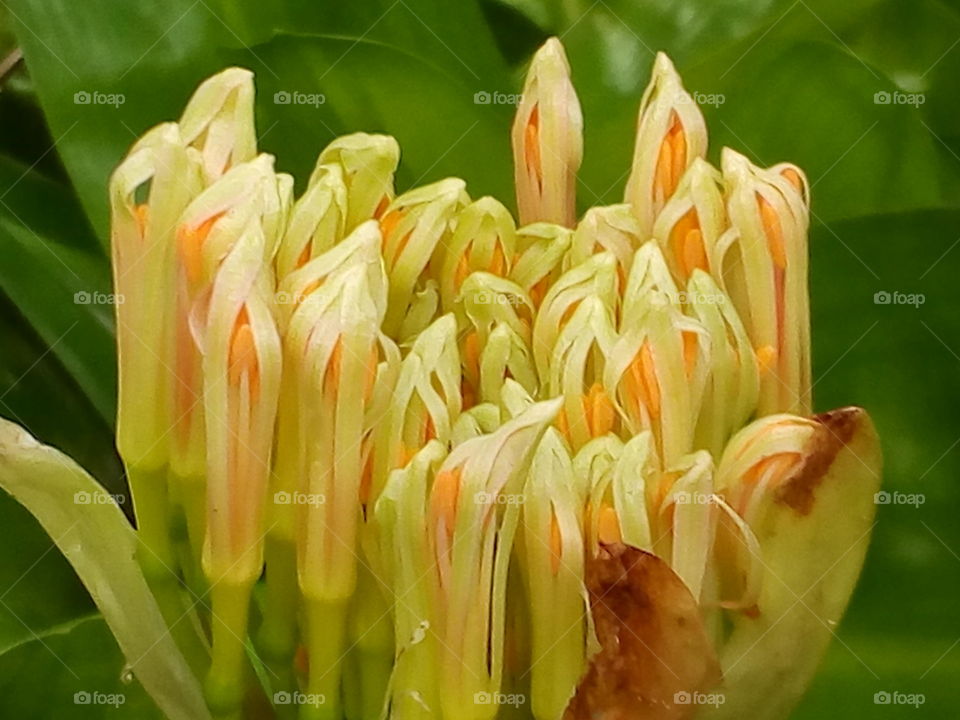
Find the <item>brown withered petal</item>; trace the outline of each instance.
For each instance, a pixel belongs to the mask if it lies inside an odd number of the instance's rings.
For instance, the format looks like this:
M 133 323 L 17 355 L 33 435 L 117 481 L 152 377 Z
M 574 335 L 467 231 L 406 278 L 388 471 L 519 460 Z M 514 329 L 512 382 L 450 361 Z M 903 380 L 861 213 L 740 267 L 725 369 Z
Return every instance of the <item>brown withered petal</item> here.
M 593 658 L 564 716 L 564 720 L 683 720 L 692 716 L 697 706 L 676 701 L 678 696 L 710 689 L 721 680 L 720 667 L 701 619 L 697 603 L 681 579 L 657 556 L 627 545 L 617 543 L 602 546 L 596 557 L 587 559 L 586 580 L 596 633 L 601 649 Z

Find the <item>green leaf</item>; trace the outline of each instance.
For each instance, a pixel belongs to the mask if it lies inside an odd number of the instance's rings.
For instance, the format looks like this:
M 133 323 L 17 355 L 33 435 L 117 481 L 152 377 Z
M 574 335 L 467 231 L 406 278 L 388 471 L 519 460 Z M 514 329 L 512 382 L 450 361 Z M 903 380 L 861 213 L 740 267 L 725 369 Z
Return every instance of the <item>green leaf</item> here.
M 81 210 L 67 189 L 6 158 L 0 158 L 0 286 L 79 384 L 107 423 L 113 424 L 116 387 L 114 351 L 113 310 L 108 261 L 98 247 Z
M 32 512 L 70 562 L 98 606 L 137 678 L 171 720 L 201 720 L 209 717 L 199 684 L 176 647 L 136 561 L 137 537 L 124 515 L 93 479 L 71 460 L 54 449 L 40 444 L 22 428 L 7 421 L 0 421 L 0 485 Z
M 123 657 L 102 618 L 94 614 L 52 627 L 20 645 L 4 649 L 0 656 L 0 716 L 12 718 L 30 718 L 51 717 L 51 708 L 55 707 L 58 720 L 101 718 L 115 720 L 161 720 L 162 716 L 141 686 L 126 673 Z

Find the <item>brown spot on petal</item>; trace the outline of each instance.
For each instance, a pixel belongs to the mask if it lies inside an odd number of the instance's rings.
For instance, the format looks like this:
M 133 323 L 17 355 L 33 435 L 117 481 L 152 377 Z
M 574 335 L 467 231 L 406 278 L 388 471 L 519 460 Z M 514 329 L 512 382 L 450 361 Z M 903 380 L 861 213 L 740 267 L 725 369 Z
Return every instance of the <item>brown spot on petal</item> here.
M 678 694 L 707 690 L 721 679 L 720 668 L 700 617 L 698 605 L 681 579 L 657 556 L 620 543 L 602 546 L 597 557 L 587 560 L 586 577 L 592 613 L 601 650 L 592 658 L 590 665 L 564 715 L 564 720 L 681 720 L 692 717 L 698 707 L 674 701 Z
M 854 407 L 846 407 L 813 416 L 813 420 L 820 423 L 820 427 L 813 435 L 804 449 L 804 458 L 802 463 L 793 475 L 782 484 L 776 494 L 775 498 L 778 503 L 787 505 L 801 515 L 808 515 L 813 508 L 816 490 L 828 472 L 840 450 L 848 444 L 862 423 L 864 412 L 862 408 Z

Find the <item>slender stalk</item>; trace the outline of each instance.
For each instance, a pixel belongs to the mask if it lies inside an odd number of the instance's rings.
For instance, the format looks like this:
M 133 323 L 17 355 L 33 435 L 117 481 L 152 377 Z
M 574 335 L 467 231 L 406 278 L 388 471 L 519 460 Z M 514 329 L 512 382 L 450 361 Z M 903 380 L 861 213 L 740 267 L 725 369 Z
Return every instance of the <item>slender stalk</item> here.
M 213 584 L 210 593 L 212 608 L 212 661 L 205 685 L 205 692 L 208 704 L 214 717 L 223 720 L 238 718 L 246 690 L 248 670 L 244 643 L 247 631 L 250 602 L 253 583 L 225 580 Z
M 282 678 L 290 674 L 298 639 L 297 611 L 300 592 L 298 586 L 296 560 L 296 547 L 294 541 L 271 534 L 267 536 L 264 547 L 266 571 L 263 621 L 258 636 L 258 647 L 272 671 Z
M 178 647 L 193 670 L 199 674 L 205 672 L 208 662 L 207 651 L 190 617 L 192 604 L 186 604 L 178 571 L 180 566 L 172 538 L 166 470 L 144 470 L 130 466 L 126 471 L 132 496 L 140 543 L 137 558 L 163 617 Z
M 340 688 L 345 649 L 348 602 L 344 600 L 319 600 L 307 599 L 305 603 L 306 627 L 306 642 L 309 658 L 309 671 L 306 689 L 307 702 L 302 703 L 299 710 L 299 720 L 340 720 L 342 714 Z

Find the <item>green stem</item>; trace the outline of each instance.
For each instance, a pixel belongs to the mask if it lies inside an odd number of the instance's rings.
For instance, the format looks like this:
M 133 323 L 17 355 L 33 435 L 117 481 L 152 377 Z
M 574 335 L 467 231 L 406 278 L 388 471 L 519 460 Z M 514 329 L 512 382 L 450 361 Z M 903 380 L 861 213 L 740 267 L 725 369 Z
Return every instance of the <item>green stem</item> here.
M 166 473 L 165 469 L 145 471 L 135 467 L 127 467 L 127 474 L 134 506 L 139 544 L 137 558 L 142 570 L 172 637 L 193 671 L 199 675 L 205 672 L 208 660 L 206 648 L 190 616 L 192 603 L 186 604 L 178 572 L 179 564 L 172 537 Z
M 339 720 L 342 716 L 340 692 L 342 669 L 345 647 L 348 603 L 343 601 L 308 600 L 304 603 L 307 628 L 307 646 L 309 661 L 309 670 L 306 693 L 307 697 L 315 701 L 301 704 L 299 710 L 300 720 Z
M 298 638 L 297 615 L 299 596 L 295 545 L 292 541 L 269 534 L 266 539 L 264 549 L 266 572 L 263 622 L 258 635 L 258 645 L 264 658 L 275 671 L 274 664 L 288 672 L 296 650 Z
M 212 661 L 205 685 L 207 701 L 213 715 L 219 719 L 239 717 L 246 690 L 247 672 L 247 663 L 244 644 L 247 632 L 250 601 L 253 583 L 234 583 L 224 580 L 213 584 L 210 593 L 212 605 Z

